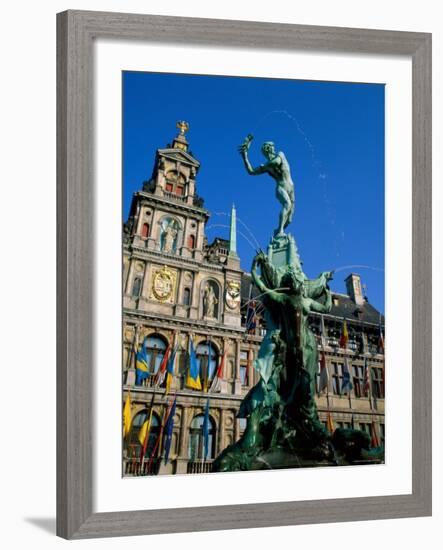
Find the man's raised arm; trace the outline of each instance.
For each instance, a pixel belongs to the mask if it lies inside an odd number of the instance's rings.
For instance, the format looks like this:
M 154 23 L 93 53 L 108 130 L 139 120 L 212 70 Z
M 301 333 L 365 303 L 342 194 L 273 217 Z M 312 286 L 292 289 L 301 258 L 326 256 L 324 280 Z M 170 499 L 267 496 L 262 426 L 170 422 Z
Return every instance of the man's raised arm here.
M 267 167 L 264 163 L 256 168 L 253 168 L 249 160 L 248 155 L 248 151 L 251 143 L 254 137 L 250 134 L 245 138 L 245 141 L 239 147 L 239 151 L 241 155 L 246 169 L 249 175 L 259 175 L 267 172 Z

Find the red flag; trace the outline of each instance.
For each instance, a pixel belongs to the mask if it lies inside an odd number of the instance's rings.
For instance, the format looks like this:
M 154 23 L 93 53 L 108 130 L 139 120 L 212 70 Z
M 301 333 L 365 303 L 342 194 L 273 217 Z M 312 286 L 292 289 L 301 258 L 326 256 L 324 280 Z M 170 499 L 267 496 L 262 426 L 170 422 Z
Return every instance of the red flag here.
M 224 365 L 226 352 L 222 354 L 222 356 L 218 367 L 209 391 L 211 393 L 216 393 L 221 392 L 221 382 L 223 378 Z
M 377 432 L 375 421 L 373 419 L 371 426 L 371 447 L 375 448 L 376 447 L 380 447 L 380 443 L 379 438 Z
M 364 377 L 364 388 L 363 386 L 364 395 L 367 396 L 370 389 L 370 381 L 369 368 L 367 360 L 367 358 L 365 358 Z
M 379 339 L 378 346 L 381 353 L 382 354 L 386 353 L 385 352 L 384 338 L 382 330 L 380 325 L 379 334 Z
M 320 358 L 320 370 L 319 377 L 318 392 L 319 394 L 325 389 L 328 387 L 329 376 L 326 364 L 326 358 L 324 350 L 322 350 Z
M 166 422 L 173 404 L 173 402 L 170 402 L 164 412 L 163 417 L 158 435 L 148 463 L 148 472 L 152 471 L 151 470 L 152 464 L 155 457 L 161 441 Z
M 166 374 L 167 366 L 169 358 L 171 347 L 169 343 L 168 345 L 164 355 L 157 373 L 156 373 L 154 381 L 156 386 L 160 386 L 163 382 L 165 378 Z

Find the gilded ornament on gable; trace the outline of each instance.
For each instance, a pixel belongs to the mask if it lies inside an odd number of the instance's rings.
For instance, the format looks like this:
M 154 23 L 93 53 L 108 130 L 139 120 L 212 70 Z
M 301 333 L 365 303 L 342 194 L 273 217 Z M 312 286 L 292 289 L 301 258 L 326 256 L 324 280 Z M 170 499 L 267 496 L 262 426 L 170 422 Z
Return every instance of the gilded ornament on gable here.
M 232 280 L 231 281 L 227 281 L 225 298 L 226 304 L 230 309 L 237 309 L 240 303 L 240 282 Z

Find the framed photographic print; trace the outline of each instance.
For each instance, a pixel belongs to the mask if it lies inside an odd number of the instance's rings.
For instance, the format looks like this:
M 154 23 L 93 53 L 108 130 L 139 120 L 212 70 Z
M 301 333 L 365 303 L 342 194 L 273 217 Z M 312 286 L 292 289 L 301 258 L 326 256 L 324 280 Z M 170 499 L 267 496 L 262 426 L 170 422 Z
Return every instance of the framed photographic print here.
M 431 507 L 430 433 L 431 279 L 430 207 L 431 193 L 431 37 L 426 34 L 92 12 L 70 11 L 58 15 L 58 471 L 57 532 L 65 538 L 160 533 L 429 515 Z

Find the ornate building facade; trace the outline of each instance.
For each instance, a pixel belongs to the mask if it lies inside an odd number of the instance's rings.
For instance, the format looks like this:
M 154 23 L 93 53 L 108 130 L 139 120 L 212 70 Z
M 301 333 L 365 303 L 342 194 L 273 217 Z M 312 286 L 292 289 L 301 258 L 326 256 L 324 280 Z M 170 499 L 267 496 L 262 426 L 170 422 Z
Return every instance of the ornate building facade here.
M 123 230 L 123 402 L 130 395 L 132 424 L 123 444 L 123 475 L 141 475 L 209 472 L 214 458 L 226 447 L 238 439 L 245 427 L 245 420 L 236 418 L 241 401 L 258 379 L 253 364 L 266 328 L 261 315 L 259 297 L 251 284 L 250 275 L 242 270 L 236 248 L 236 214 L 233 206 L 229 240 L 217 238 L 211 243 L 206 240 L 205 227 L 210 215 L 197 193 L 196 180 L 200 163 L 190 152 L 186 135 L 187 123 L 178 123 L 179 133 L 165 149 L 157 149 L 152 176 L 133 197 L 129 215 Z M 352 426 L 369 431 L 376 429 L 380 439 L 384 439 L 384 354 L 379 342 L 384 319 L 364 298 L 359 275 L 353 274 L 347 278 L 348 295 L 334 294 L 332 311 L 328 316 L 312 316 L 312 327 L 318 337 L 319 349 L 325 355 L 329 378 L 328 387 L 318 398 L 319 415 L 326 425 L 329 414 L 336 426 Z M 154 374 L 158 372 L 168 348 L 176 351 L 172 376 L 168 394 L 164 382 L 156 385 Z M 172 398 L 177 399 L 168 461 L 162 460 L 165 418 Z M 186 386 L 191 342 L 196 352 L 200 372 L 202 389 L 196 390 Z M 136 375 L 136 352 L 145 345 L 151 376 L 140 381 Z M 139 459 L 143 448 L 138 436 L 152 408 L 151 427 L 146 441 L 144 459 Z M 345 358 L 352 376 L 353 390 L 344 396 L 341 391 Z M 209 396 L 209 427 L 207 457 L 203 459 L 203 422 Z M 340 348 L 339 341 L 345 318 L 350 336 L 346 349 Z M 218 393 L 209 391 L 222 359 L 223 364 Z M 364 392 L 365 362 L 370 370 L 370 392 Z

